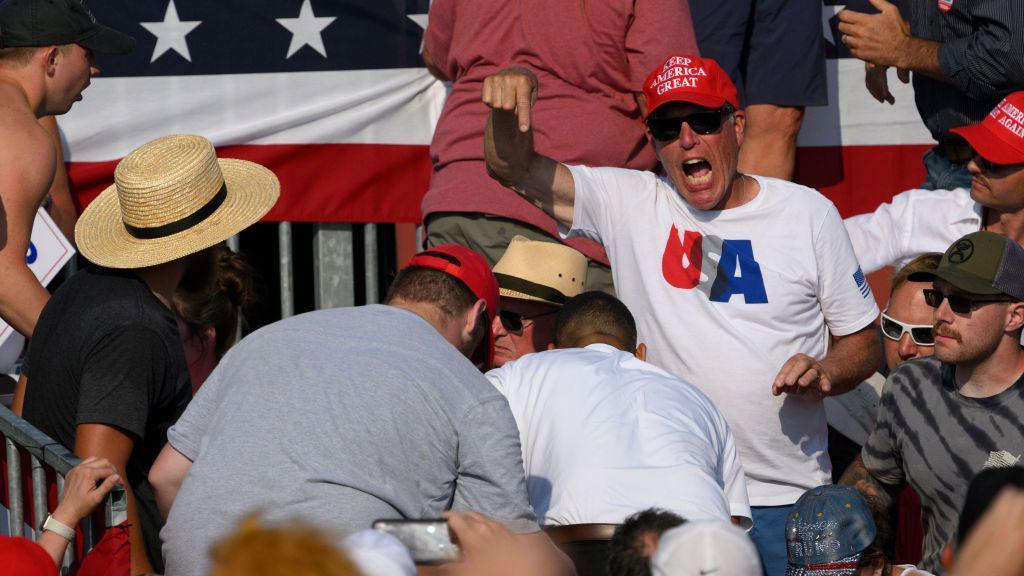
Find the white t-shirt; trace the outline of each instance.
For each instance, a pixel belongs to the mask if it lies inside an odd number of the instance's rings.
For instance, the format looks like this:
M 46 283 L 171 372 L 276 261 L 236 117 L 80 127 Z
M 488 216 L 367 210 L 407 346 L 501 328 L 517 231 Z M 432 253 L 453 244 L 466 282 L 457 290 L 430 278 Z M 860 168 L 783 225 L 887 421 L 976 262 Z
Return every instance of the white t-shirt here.
M 526 355 L 486 374 L 507 399 L 519 428 L 530 501 L 542 525 L 561 525 L 595 523 L 622 523 L 627 516 L 653 506 L 670 510 L 688 519 L 729 519 L 731 515 L 749 519 L 750 511 L 743 472 L 730 429 L 710 400 L 695 387 L 625 352 L 605 344 L 593 344 L 584 348 L 555 350 Z
M 729 421 L 742 459 L 752 506 L 790 505 L 807 489 L 830 482 L 826 423 L 821 400 L 793 395 L 771 396 L 771 386 L 782 365 L 797 352 L 823 359 L 830 334 L 845 336 L 870 325 L 879 313 L 835 206 L 817 191 L 785 181 L 754 176 L 761 188 L 755 198 L 743 206 L 723 211 L 701 211 L 686 205 L 670 181 L 645 171 L 570 166 L 575 184 L 574 222 L 570 232 L 600 241 L 608 252 L 617 294 L 635 316 L 641 341 L 647 344 L 650 361 L 702 389 Z
M 846 218 L 845 223 L 856 255 L 866 275 L 886 266 L 901 267 L 913 258 L 927 252 L 944 252 L 954 241 L 967 234 L 980 230 L 982 226 L 981 218 L 983 207 L 972 199 L 968 189 L 959 188 L 952 190 L 934 190 L 914 189 L 903 192 L 893 197 L 890 203 L 884 203 L 873 212 Z

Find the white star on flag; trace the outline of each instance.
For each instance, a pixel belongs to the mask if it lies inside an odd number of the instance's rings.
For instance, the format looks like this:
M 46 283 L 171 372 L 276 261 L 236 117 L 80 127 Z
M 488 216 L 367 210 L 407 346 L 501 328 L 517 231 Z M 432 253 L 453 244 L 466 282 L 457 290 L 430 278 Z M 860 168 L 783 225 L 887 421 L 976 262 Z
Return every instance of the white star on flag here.
M 831 23 L 832 19 L 841 11 L 846 8 L 846 5 L 824 5 L 822 15 L 823 34 L 825 39 L 832 44 L 838 46 L 833 33 Z
M 322 31 L 334 21 L 337 17 L 316 17 L 312 9 L 310 0 L 303 0 L 299 16 L 295 18 L 277 18 L 276 21 L 291 32 L 292 36 L 286 59 L 293 55 L 304 46 L 308 45 L 323 56 L 327 56 L 322 37 Z
M 193 29 L 200 25 L 202 21 L 180 21 L 175 5 L 174 0 L 170 0 L 166 10 L 163 22 L 140 22 L 141 26 L 155 36 L 157 40 L 151 60 L 153 62 L 167 51 L 172 50 L 191 62 L 190 52 L 187 44 L 186 37 Z

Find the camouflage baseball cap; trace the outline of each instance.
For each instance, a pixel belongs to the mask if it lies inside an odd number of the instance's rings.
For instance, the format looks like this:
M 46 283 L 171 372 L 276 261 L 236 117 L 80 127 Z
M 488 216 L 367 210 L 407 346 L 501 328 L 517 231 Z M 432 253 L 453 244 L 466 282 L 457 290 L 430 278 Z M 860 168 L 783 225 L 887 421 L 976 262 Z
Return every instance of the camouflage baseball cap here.
M 910 281 L 931 281 L 938 277 L 967 293 L 981 295 L 1006 295 L 1019 300 L 1024 300 L 1024 248 L 1004 235 L 986 231 L 979 231 L 964 236 L 954 242 L 946 251 L 936 269 L 914 273 L 909 276 Z

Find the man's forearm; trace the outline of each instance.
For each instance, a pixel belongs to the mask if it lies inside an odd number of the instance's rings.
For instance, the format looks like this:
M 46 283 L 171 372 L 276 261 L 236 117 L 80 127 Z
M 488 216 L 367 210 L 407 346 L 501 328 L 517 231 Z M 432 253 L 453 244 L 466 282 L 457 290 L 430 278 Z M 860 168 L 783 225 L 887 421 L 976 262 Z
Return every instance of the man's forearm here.
M 889 546 L 889 539 L 894 537 L 896 502 L 899 494 L 903 490 L 903 485 L 891 485 L 880 482 L 869 472 L 863 462 L 862 457 L 859 453 L 843 474 L 838 485 L 854 487 L 867 501 L 873 512 L 873 517 L 877 526 L 877 533 L 883 547 Z
M 940 43 L 911 36 L 904 44 L 904 48 L 897 57 L 896 67 L 907 70 L 912 70 L 916 73 L 923 74 L 937 80 L 948 82 L 940 67 L 938 54 Z
M 519 130 L 515 115 L 492 111 L 485 132 L 485 155 L 488 173 L 500 183 L 516 192 L 525 199 L 539 208 L 565 227 L 570 227 L 573 221 L 574 189 L 571 173 L 560 163 L 535 151 L 533 147 L 532 129 L 526 132 Z
M 0 317 L 27 338 L 31 338 L 38 318 L 50 295 L 29 268 L 24 259 L 24 251 L 14 258 L 4 254 L 4 259 L 0 264 L 0 272 L 4 279 L 0 284 Z M 20 257 L 20 261 L 11 262 L 11 260 Z M 11 246 L 4 251 L 15 249 Z
M 127 505 L 127 521 L 130 525 L 129 530 L 131 565 L 131 575 L 152 573 L 153 569 L 149 561 L 146 550 L 144 537 L 133 492 L 129 485 L 125 484 L 125 488 Z
M 845 393 L 851 390 L 868 378 L 876 371 L 881 353 L 881 349 L 873 325 L 869 325 L 857 332 L 843 337 L 836 338 L 831 349 L 821 363 L 829 372 L 831 387 L 830 395 L 837 395 Z

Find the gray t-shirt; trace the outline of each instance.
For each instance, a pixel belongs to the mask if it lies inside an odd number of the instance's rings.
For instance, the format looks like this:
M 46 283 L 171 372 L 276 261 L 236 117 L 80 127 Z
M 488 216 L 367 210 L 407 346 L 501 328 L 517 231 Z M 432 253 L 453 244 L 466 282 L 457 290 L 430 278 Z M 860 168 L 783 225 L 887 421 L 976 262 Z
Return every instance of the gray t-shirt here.
M 977 473 L 988 467 L 1011 465 L 1019 459 L 1024 450 L 1024 378 L 1000 394 L 986 398 L 972 398 L 961 395 L 956 385 L 953 366 L 942 363 L 933 356 L 905 362 L 888 376 L 881 396 L 876 427 L 862 451 L 865 466 L 879 481 L 894 485 L 909 483 L 921 498 L 925 533 L 921 568 L 940 574 L 944 572 L 939 558 L 943 546 L 954 536 L 968 485 Z
M 447 509 L 476 510 L 522 533 L 539 529 L 527 496 L 518 430 L 506 400 L 475 367 L 419 316 L 396 307 L 378 305 L 311 312 L 267 326 L 244 339 L 222 360 L 168 436 L 169 443 L 193 462 L 161 535 L 168 576 L 202 576 L 208 572 L 207 549 L 230 532 L 244 515 L 260 509 L 268 521 L 297 519 L 344 535 L 370 526 L 378 518 L 435 518 Z

